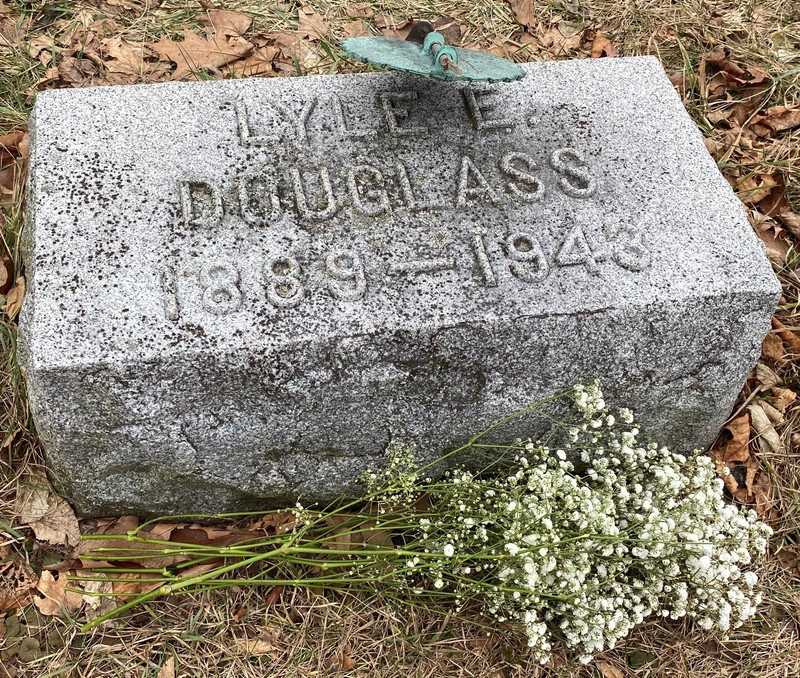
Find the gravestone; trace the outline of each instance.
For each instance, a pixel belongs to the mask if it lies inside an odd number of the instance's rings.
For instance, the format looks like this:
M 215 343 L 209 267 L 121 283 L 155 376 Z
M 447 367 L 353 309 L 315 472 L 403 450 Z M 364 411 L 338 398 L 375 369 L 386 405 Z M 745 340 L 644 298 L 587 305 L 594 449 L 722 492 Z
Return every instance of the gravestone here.
M 32 119 L 26 262 L 29 291 L 21 319 L 20 348 L 34 416 L 55 481 L 81 514 L 217 512 L 322 500 L 347 492 L 363 469 L 377 464 L 391 439 L 415 444 L 420 461 L 431 460 L 498 420 L 545 396 L 599 377 L 612 403 L 631 406 L 652 438 L 687 450 L 709 445 L 728 413 L 767 332 L 780 289 L 740 204 L 720 174 L 656 59 L 634 58 L 525 65 L 526 79 L 496 86 L 444 83 L 393 73 L 60 90 L 39 94 Z M 494 438 L 540 431 L 494 430 Z

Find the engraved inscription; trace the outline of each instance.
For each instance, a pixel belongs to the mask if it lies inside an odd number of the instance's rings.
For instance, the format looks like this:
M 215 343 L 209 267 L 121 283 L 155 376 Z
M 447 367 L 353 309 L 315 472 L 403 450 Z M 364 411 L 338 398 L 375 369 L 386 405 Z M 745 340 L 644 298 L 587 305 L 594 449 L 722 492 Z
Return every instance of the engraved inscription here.
M 643 271 L 651 266 L 651 255 L 636 228 L 630 225 L 613 224 L 605 230 L 610 257 L 603 251 L 593 251 L 582 227 L 575 223 L 553 248 L 553 260 L 549 259 L 540 239 L 530 231 L 511 232 L 498 242 L 503 247 L 488 249 L 485 235 L 476 231 L 463 242 L 464 250 L 477 264 L 482 284 L 488 288 L 498 287 L 501 279 L 498 272 L 496 257 L 504 257 L 511 275 L 525 284 L 541 283 L 547 279 L 554 267 L 584 266 L 589 274 L 599 275 L 601 262 L 607 261 L 633 271 Z M 368 292 L 365 253 L 352 249 L 334 249 L 322 257 L 321 268 L 330 297 L 338 301 L 353 302 L 363 300 Z M 297 306 L 308 296 L 304 271 L 298 259 L 291 255 L 282 254 L 267 258 L 262 267 L 266 299 L 277 309 L 289 309 Z M 243 298 L 239 285 L 240 276 L 235 266 L 227 263 L 205 264 L 200 273 L 203 309 L 213 314 L 224 315 L 240 308 Z M 439 257 L 402 259 L 390 262 L 383 271 L 390 276 L 414 275 L 459 269 L 460 261 L 467 270 L 473 270 L 475 265 L 457 257 Z M 179 312 L 174 270 L 168 267 L 162 276 L 166 318 L 176 320 Z
M 242 302 L 242 294 L 238 286 L 239 278 L 239 272 L 231 263 L 208 263 L 201 269 L 199 278 L 203 291 L 202 300 L 204 309 L 211 313 L 217 315 L 224 315 L 238 309 Z
M 409 104 L 416 103 L 419 95 L 414 91 L 407 92 L 385 92 L 380 94 L 381 108 L 391 136 L 408 137 L 428 134 L 427 126 L 415 124 L 416 123 L 405 124 L 410 118 L 410 108 Z
M 550 165 L 559 175 L 559 185 L 566 194 L 575 198 L 588 198 L 595 192 L 596 182 L 589 170 L 585 158 L 577 150 L 570 148 L 562 148 L 553 152 L 550 157 Z
M 494 287 L 498 284 L 489 259 L 484 240 L 483 235 L 479 233 L 475 233 L 472 237 L 472 241 L 473 251 L 484 281 L 484 284 L 488 287 Z
M 576 224 L 569 232 L 558 252 L 556 259 L 557 263 L 563 266 L 578 265 L 584 265 L 590 273 L 595 275 L 599 273 L 598 259 L 604 258 L 603 255 L 593 253 L 581 226 Z
M 401 162 L 396 165 L 397 177 L 405 205 L 410 209 L 415 211 L 420 210 L 426 210 L 441 209 L 441 206 L 428 201 L 418 201 L 407 169 Z
M 264 264 L 263 275 L 266 286 L 266 297 L 271 304 L 279 308 L 289 308 L 298 305 L 305 294 L 305 290 L 299 276 L 301 272 L 300 264 L 293 256 L 278 256 L 270 259 Z
M 475 128 L 479 131 L 502 129 L 512 130 L 514 126 L 513 120 L 500 118 L 492 119 L 485 116 L 495 109 L 495 104 L 489 101 L 483 100 L 497 91 L 494 87 L 487 85 L 481 86 L 467 86 L 462 91 L 470 119 L 474 122 Z
M 543 250 L 537 238 L 531 234 L 525 233 L 511 233 L 506 240 L 506 246 L 508 257 L 511 261 L 509 268 L 512 274 L 521 280 L 531 283 L 544 281 L 549 274 L 549 266 Z
M 161 277 L 161 281 L 164 298 L 164 310 L 166 319 L 173 321 L 178 320 L 180 313 L 180 308 L 178 300 L 177 292 L 176 269 L 172 266 L 167 266 L 162 272 Z
M 607 238 L 612 244 L 612 258 L 615 263 L 628 270 L 637 272 L 645 270 L 651 266 L 651 254 L 644 243 L 640 232 L 632 226 L 612 222 L 606 229 Z
M 363 298 L 367 288 L 363 261 L 360 255 L 355 250 L 341 250 L 328 253 L 325 259 L 325 271 L 329 277 L 328 288 L 334 298 L 345 301 L 355 301 Z
M 415 259 L 404 261 L 391 263 L 386 271 L 392 275 L 410 274 L 429 273 L 456 268 L 455 260 L 451 258 L 443 257 L 438 258 L 422 259 Z
M 224 190 L 224 185 L 191 178 L 178 183 L 184 224 L 188 227 L 217 227 L 226 213 L 236 214 L 252 225 L 263 224 L 284 210 L 293 210 L 301 220 L 320 222 L 333 218 L 343 208 L 361 215 L 375 217 L 405 209 L 413 211 L 499 207 L 514 202 L 535 203 L 544 201 L 555 187 L 572 198 L 585 199 L 596 193 L 597 181 L 583 156 L 575 149 L 561 148 L 547 156 L 547 168 L 526 152 L 512 151 L 504 153 L 498 161 L 480 165 L 465 154 L 449 166 L 436 167 L 434 180 L 425 177 L 423 168 L 411 168 L 399 161 L 387 169 L 365 163 L 331 169 L 324 164 L 306 168 L 295 166 L 245 170 L 235 179 L 235 191 Z M 443 197 L 441 187 L 451 186 L 455 185 L 452 198 Z M 550 173 L 549 186 L 541 174 L 545 172 Z
M 223 216 L 223 204 L 220 191 L 210 183 L 203 181 L 187 180 L 180 182 L 180 197 L 183 220 L 184 225 L 188 228 L 200 226 L 211 226 L 221 223 Z
M 508 183 L 508 189 L 517 197 L 527 202 L 536 202 L 542 200 L 545 194 L 545 187 L 539 178 L 531 173 L 538 168 L 535 160 L 527 154 L 518 152 L 504 154 L 500 162 L 500 171 L 511 179 Z
M 280 211 L 280 202 L 273 183 L 265 178 L 262 173 L 244 174 L 238 181 L 237 188 L 241 217 L 250 224 L 265 224 L 272 215 Z
M 343 306 L 372 297 L 382 302 L 384 297 L 376 293 L 385 283 L 391 291 L 386 300 L 405 293 L 416 275 L 455 272 L 436 277 L 445 285 L 458 281 L 459 294 L 478 284 L 489 298 L 502 286 L 545 285 L 557 270 L 572 268 L 571 278 L 579 280 L 618 267 L 638 273 L 652 266 L 652 255 L 635 224 L 608 222 L 602 232 L 592 226 L 599 211 L 616 212 L 610 199 L 591 201 L 602 189 L 602 166 L 587 130 L 587 113 L 572 109 L 565 126 L 530 130 L 530 105 L 545 105 L 563 119 L 559 105 L 544 101 L 501 107 L 498 94 L 515 91 L 475 83 L 446 94 L 443 104 L 464 129 L 450 129 L 437 140 L 448 145 L 445 152 L 428 138 L 433 127 L 428 89 L 378 92 L 367 106 L 343 93 L 272 101 L 251 99 L 226 102 L 231 133 L 238 135 L 237 168 L 227 168 L 212 181 L 204 173 L 190 174 L 177 185 L 183 226 L 203 231 L 182 234 L 198 255 L 218 232 L 222 247 L 242 250 L 241 262 L 208 262 L 181 272 L 171 262 L 159 272 L 166 319 L 176 321 L 186 314 L 190 300 L 210 314 L 225 315 L 241 309 L 247 298 L 283 311 L 311 302 Z M 433 252 L 404 250 L 408 238 L 402 235 L 399 249 L 392 240 L 393 228 L 402 228 L 435 244 Z M 267 248 L 254 263 L 243 250 L 258 243 Z M 442 217 L 414 218 L 419 212 L 448 210 Z M 261 231 L 279 221 L 286 234 Z M 358 250 L 346 234 L 351 226 L 358 232 Z M 197 274 L 201 292 L 183 280 Z M 541 221 L 573 214 L 566 224 Z M 566 206 L 564 196 L 590 204 Z M 328 145 L 344 148 L 343 153 L 327 153 Z M 308 225 L 333 220 L 330 228 Z M 261 277 L 261 283 L 248 290 L 244 286 Z M 333 238 L 333 243 L 314 242 L 315 238 Z M 241 221 L 254 228 L 245 234 Z
M 297 139 L 300 144 L 308 144 L 308 124 L 310 116 L 317 103 L 316 97 L 313 97 L 306 101 L 305 101 L 295 121 L 295 127 Z
M 349 129 L 347 124 L 343 105 L 339 95 L 333 94 L 330 98 L 331 105 L 333 109 L 337 127 L 341 135 L 347 139 L 360 139 L 376 137 L 378 132 L 374 129 L 367 129 L 357 130 Z
M 237 100 L 234 105 L 237 121 L 240 144 L 243 146 L 265 146 L 280 143 L 281 137 L 276 134 L 253 134 L 251 129 L 248 108 L 245 102 L 241 100 Z M 277 111 L 279 118 L 281 112 Z
M 376 216 L 390 211 L 389 197 L 384 187 L 384 179 L 382 173 L 376 168 L 369 165 L 361 165 L 351 168 L 348 172 L 347 179 L 350 196 L 356 210 L 368 216 Z M 361 191 L 359 185 L 363 186 Z
M 324 207 L 312 210 L 309 206 L 300 170 L 294 166 L 291 170 L 292 184 L 294 191 L 294 198 L 297 209 L 301 216 L 307 219 L 317 221 L 324 221 L 334 216 L 338 209 L 331 182 L 328 167 L 322 166 L 318 171 L 320 184 L 324 198 Z
M 500 201 L 497 194 L 483 175 L 468 156 L 463 156 L 459 175 L 456 200 L 457 207 L 464 207 L 467 203 L 467 199 L 482 201 L 486 199 L 493 205 L 499 205 Z

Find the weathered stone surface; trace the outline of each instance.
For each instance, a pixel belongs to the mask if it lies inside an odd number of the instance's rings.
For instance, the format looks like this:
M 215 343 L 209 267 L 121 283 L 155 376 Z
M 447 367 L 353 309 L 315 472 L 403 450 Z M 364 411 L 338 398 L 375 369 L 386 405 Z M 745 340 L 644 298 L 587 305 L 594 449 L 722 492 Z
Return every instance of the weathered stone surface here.
M 391 438 L 417 443 L 422 459 L 430 459 L 498 419 L 546 395 L 598 376 L 613 400 L 633 407 L 656 439 L 690 448 L 710 443 L 758 354 L 779 289 L 745 216 L 655 59 L 642 58 L 534 64 L 524 80 L 488 91 L 394 74 L 235 81 L 53 91 L 39 95 L 33 118 L 27 272 L 30 292 L 21 319 L 21 353 L 36 421 L 56 480 L 82 514 L 220 511 L 332 497 L 378 458 Z

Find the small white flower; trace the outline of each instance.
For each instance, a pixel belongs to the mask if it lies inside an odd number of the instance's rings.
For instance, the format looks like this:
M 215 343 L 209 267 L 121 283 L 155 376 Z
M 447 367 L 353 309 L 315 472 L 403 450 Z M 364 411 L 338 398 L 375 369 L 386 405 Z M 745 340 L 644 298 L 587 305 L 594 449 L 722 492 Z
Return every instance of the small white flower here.
M 444 582 L 441 578 L 437 578 L 433 583 L 433 584 L 436 589 L 440 589 L 444 586 Z
M 445 544 L 443 550 L 443 554 L 448 558 L 453 556 L 455 550 L 453 544 Z

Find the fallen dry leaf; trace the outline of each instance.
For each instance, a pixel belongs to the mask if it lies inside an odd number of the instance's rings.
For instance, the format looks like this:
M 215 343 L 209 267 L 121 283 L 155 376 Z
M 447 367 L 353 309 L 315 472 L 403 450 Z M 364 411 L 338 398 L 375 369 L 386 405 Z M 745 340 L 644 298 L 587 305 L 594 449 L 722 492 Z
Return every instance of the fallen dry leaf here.
M 329 29 L 327 22 L 310 6 L 304 6 L 298 10 L 299 22 L 298 32 L 301 37 L 306 37 L 312 40 L 319 40 L 325 37 Z
M 56 50 L 54 37 L 46 35 L 38 35 L 29 42 L 27 46 L 28 52 L 32 58 L 37 59 L 43 65 L 47 66 L 51 64 L 54 54 Z
M 796 576 L 800 575 L 800 547 L 792 546 L 783 546 L 776 554 L 781 565 Z
M 49 483 L 44 474 L 30 473 L 25 475 L 20 479 L 19 488 L 14 505 L 14 511 L 21 523 L 26 524 L 39 520 L 46 514 L 49 508 L 49 498 L 52 491 Z
M 79 610 L 83 603 L 83 598 L 80 594 L 65 590 L 68 586 L 67 576 L 61 573 L 44 570 L 36 587 L 40 595 L 34 598 L 34 604 L 44 616 L 68 616 Z
M 354 667 L 357 663 L 351 655 L 352 650 L 349 644 L 347 644 L 341 649 L 334 653 L 325 660 L 324 665 L 326 669 L 337 671 L 348 671 Z
M 800 355 L 800 337 L 793 331 L 787 328 L 777 317 L 772 317 L 772 326 L 776 333 L 782 340 L 788 353 L 793 354 Z
M 144 71 L 145 67 L 144 56 L 144 47 L 141 45 L 133 45 L 117 35 L 102 42 L 105 52 L 109 57 L 104 64 L 107 70 L 111 73 L 117 73 L 140 76 Z
M 111 611 L 118 605 L 112 595 L 96 595 L 113 593 L 113 583 L 106 579 L 106 575 L 88 570 L 78 570 L 69 573 L 81 577 L 89 577 L 93 580 L 81 581 L 70 581 L 68 587 L 84 591 L 80 594 L 83 600 L 86 618 L 90 621 Z
M 762 453 L 773 452 L 781 455 L 785 451 L 783 443 L 769 418 L 759 403 L 751 403 L 748 407 L 748 412 L 750 413 L 752 426 L 757 435 L 757 439 Z
M 161 667 L 158 673 L 156 678 L 176 678 L 175 667 L 175 659 L 171 655 L 164 663 Z
M 782 425 L 785 421 L 783 414 L 776 408 L 765 400 L 759 404 L 774 426 Z
M 773 386 L 771 390 L 771 401 L 775 408 L 782 413 L 785 413 L 786 409 L 796 400 L 797 394 L 791 389 Z
M 616 57 L 620 55 L 609 38 L 599 33 L 594 38 L 591 49 L 591 58 L 612 57 Z
M 769 333 L 764 339 L 762 343 L 762 354 L 768 359 L 773 362 L 778 362 L 782 360 L 784 356 L 784 350 L 783 343 L 780 337 L 775 334 Z
M 236 37 L 241 37 L 245 34 L 252 24 L 253 18 L 243 13 L 235 11 L 223 9 L 212 9 L 208 11 L 208 20 L 211 26 L 213 32 L 215 36 Z
M 522 25 L 526 27 L 530 27 L 534 26 L 536 22 L 535 17 L 535 0 L 507 0 L 508 3 L 517 21 Z
M 363 20 L 355 20 L 344 24 L 343 29 L 344 37 L 349 38 L 367 36 L 371 35 L 371 32 Z
M 14 285 L 5 297 L 5 302 L 0 309 L 6 313 L 9 318 L 13 319 L 18 313 L 22 305 L 25 294 L 25 281 L 24 277 L 18 277 Z
M 352 18 L 372 18 L 375 14 L 372 6 L 366 3 L 355 3 L 347 6 L 347 15 Z
M 326 547 L 336 550 L 350 550 L 357 549 L 365 545 L 383 546 L 391 549 L 394 545 L 389 531 L 379 528 L 373 522 L 363 522 L 357 521 L 357 525 L 353 523 L 353 517 L 346 515 L 331 515 L 326 520 L 326 524 L 332 528 L 330 540 L 326 540 Z
M 250 77 L 274 73 L 273 62 L 280 54 L 280 50 L 276 47 L 270 45 L 256 49 L 247 57 L 234 62 L 227 67 L 236 77 Z
M 668 79 L 682 97 L 686 97 L 691 90 L 691 81 L 688 75 L 683 71 L 677 71 L 670 74 Z M 709 139 L 705 137 L 704 141 L 709 141 Z M 714 153 L 709 149 L 710 152 Z
M 726 462 L 745 462 L 750 456 L 749 450 L 750 430 L 750 417 L 749 413 L 745 413 L 731 421 L 724 426 L 724 430 L 730 434 L 730 439 L 722 449 L 722 459 Z
M 775 106 L 766 110 L 764 116 L 759 117 L 758 122 L 767 127 L 774 132 L 782 131 L 794 128 L 800 126 L 800 108 L 795 107 Z
M 263 605 L 267 608 L 274 606 L 280 599 L 286 587 L 279 585 L 277 586 L 273 586 L 266 595 L 263 600 Z
M 88 58 L 78 58 L 71 56 L 67 56 L 61 62 L 58 67 L 58 74 L 60 79 L 66 83 L 75 86 L 81 86 L 94 84 L 99 75 L 100 71 L 98 65 L 92 60 Z
M 290 67 L 285 69 L 287 73 L 295 74 L 297 64 L 306 69 L 313 67 L 319 60 L 319 56 L 314 45 L 296 35 L 284 34 L 279 34 L 275 37 L 274 46 L 280 50 L 281 56 L 286 65 L 290 65 Z M 276 62 L 276 65 L 280 70 L 281 62 Z
M 27 132 L 16 131 L 0 136 L 0 195 L 13 196 L 21 187 L 28 155 L 29 138 Z
M 786 209 L 779 214 L 778 217 L 783 225 L 790 231 L 795 238 L 800 239 L 800 215 L 788 209 Z
M 401 40 L 405 40 L 408 36 L 413 25 L 413 21 L 407 20 L 395 21 L 392 17 L 383 15 L 376 15 L 374 21 L 375 25 L 379 28 L 383 36 Z
M 623 672 L 618 668 L 608 662 L 599 660 L 594 663 L 604 678 L 624 678 Z
M 38 579 L 29 564 L 15 555 L 10 555 L 0 547 L 0 571 L 0 612 L 22 608 L 31 603 Z
M 460 26 L 455 18 L 450 16 L 446 16 L 435 20 L 432 24 L 435 30 L 443 35 L 447 43 L 451 45 L 457 45 L 460 43 L 462 31 Z
M 580 32 L 572 33 L 572 27 L 566 30 L 569 35 L 564 33 L 557 27 L 552 27 L 547 31 L 537 38 L 543 46 L 547 47 L 549 52 L 555 56 L 560 56 L 580 48 L 582 41 L 582 35 Z
M 31 87 L 26 90 L 26 94 L 33 94 L 51 85 L 59 80 L 59 68 L 55 67 L 48 68 L 43 75 L 35 81 Z
M 72 508 L 66 500 L 54 494 L 50 494 L 48 501 L 49 505 L 47 512 L 39 519 L 28 524 L 39 541 L 44 541 L 54 544 L 72 547 L 77 546 L 80 541 L 80 531 L 76 517 Z
M 222 40 L 205 40 L 188 29 L 184 29 L 184 41 L 176 42 L 165 37 L 154 43 L 148 43 L 148 47 L 156 51 L 162 59 L 168 60 L 176 64 L 176 68 L 171 77 L 172 80 L 179 80 L 202 69 L 218 69 L 246 56 L 252 52 L 253 45 L 245 41 L 240 44 L 232 45 Z
M 769 367 L 763 363 L 757 363 L 754 371 L 754 375 L 762 390 L 767 390 L 774 387 L 781 382 L 781 380 L 777 373 Z
M 5 295 L 10 290 L 13 283 L 13 262 L 10 256 L 4 254 L 0 259 L 0 295 Z
M 277 660 L 283 652 L 279 645 L 279 639 L 274 635 L 268 632 L 264 632 L 255 638 L 238 638 L 234 640 L 234 644 L 239 654 L 250 656 L 268 655 Z
M 702 57 L 701 69 L 704 64 L 708 64 L 716 68 L 727 83 L 734 85 L 751 87 L 765 84 L 770 81 L 770 77 L 766 72 L 759 68 L 755 67 L 744 67 L 730 59 L 730 50 L 725 47 L 706 54 Z
M 750 205 L 754 205 L 769 196 L 773 188 L 778 185 L 778 181 L 772 175 L 764 174 L 757 177 L 746 177 L 737 182 L 736 187 L 736 191 L 739 198 L 745 203 Z
M 297 518 L 293 513 L 286 511 L 276 511 L 264 515 L 256 519 L 248 528 L 252 531 L 264 530 L 269 534 L 283 534 L 292 530 L 297 523 Z

